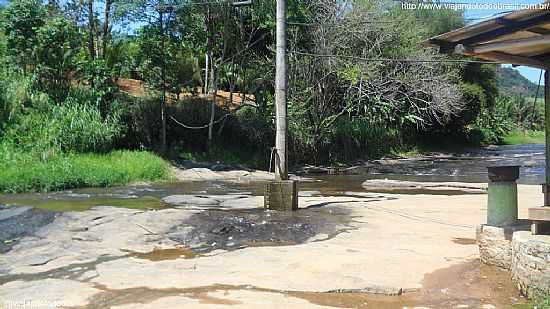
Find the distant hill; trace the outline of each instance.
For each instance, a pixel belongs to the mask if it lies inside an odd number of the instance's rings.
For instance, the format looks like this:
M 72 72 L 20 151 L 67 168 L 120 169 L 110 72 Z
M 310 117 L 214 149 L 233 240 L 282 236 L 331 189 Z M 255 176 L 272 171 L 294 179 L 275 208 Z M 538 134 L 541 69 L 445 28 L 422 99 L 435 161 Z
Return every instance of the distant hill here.
M 512 68 L 508 67 L 500 67 L 497 71 L 497 82 L 500 94 L 513 95 L 518 95 L 528 97 L 535 97 L 537 88 L 537 84 L 532 82 L 523 76 L 516 70 Z M 542 88 L 538 91 L 542 92 Z M 539 97 L 543 94 L 539 93 Z

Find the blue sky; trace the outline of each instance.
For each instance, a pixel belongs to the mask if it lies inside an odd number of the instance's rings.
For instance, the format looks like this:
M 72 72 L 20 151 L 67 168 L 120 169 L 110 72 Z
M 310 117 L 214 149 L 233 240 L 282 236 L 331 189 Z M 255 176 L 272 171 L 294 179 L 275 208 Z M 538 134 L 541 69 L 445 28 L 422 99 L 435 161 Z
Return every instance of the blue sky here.
M 500 13 L 505 13 L 505 10 L 465 10 L 465 17 L 469 23 L 479 22 L 478 18 L 487 18 L 491 17 Z M 489 3 L 498 4 L 496 3 L 505 4 L 534 4 L 544 2 L 541 0 L 458 0 L 462 3 Z M 538 83 L 539 78 L 541 70 L 527 67 L 520 66 L 515 68 L 524 76 L 535 83 Z

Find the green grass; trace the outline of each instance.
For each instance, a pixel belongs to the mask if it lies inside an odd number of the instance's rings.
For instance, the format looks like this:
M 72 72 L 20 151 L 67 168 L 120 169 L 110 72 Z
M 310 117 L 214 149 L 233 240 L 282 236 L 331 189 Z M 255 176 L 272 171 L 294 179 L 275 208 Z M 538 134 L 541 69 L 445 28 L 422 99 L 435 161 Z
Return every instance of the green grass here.
M 545 135 L 543 131 L 527 131 L 515 130 L 506 135 L 503 139 L 503 144 L 509 145 L 526 144 L 541 144 L 545 142 Z
M 49 191 L 83 187 L 102 187 L 122 185 L 135 182 L 157 181 L 169 178 L 169 171 L 168 164 L 161 158 L 149 152 L 133 151 L 116 151 L 106 154 L 61 154 L 55 155 L 45 160 L 39 160 L 34 156 L 21 153 L 0 154 L 0 192 L 10 192 Z
M 136 209 L 159 209 L 167 206 L 159 198 L 151 196 L 146 196 L 135 198 L 106 198 L 102 197 L 76 198 L 73 199 L 69 198 L 62 199 L 52 198 L 18 198 L 18 195 L 5 195 L 0 197 L 0 203 L 9 206 L 26 206 L 31 205 L 37 208 L 54 211 L 83 211 L 98 206 L 109 206 Z
M 546 295 L 548 296 L 538 296 L 524 304 L 517 304 L 510 307 L 513 309 L 550 309 L 550 295 Z

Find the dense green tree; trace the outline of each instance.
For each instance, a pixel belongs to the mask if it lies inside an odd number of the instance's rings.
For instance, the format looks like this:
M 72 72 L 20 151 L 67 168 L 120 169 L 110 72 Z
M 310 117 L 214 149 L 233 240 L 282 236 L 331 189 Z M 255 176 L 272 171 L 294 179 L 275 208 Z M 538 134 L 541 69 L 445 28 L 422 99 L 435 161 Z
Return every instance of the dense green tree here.
M 61 3 L 55 1 L 11 0 L 0 16 L 0 61 L 3 65 L 0 80 L 3 128 L 16 128 L 16 124 L 33 123 L 58 118 L 65 105 L 80 105 L 71 110 L 73 116 L 84 110 L 97 126 L 106 120 L 134 122 L 126 136 L 133 136 L 131 141 L 120 141 L 121 145 L 165 149 L 171 145 L 212 150 L 231 147 L 231 143 L 243 143 L 266 155 L 273 141 L 273 96 L 275 33 L 274 0 L 253 1 L 249 6 L 235 6 L 230 2 L 210 3 L 193 3 L 176 0 L 71 0 Z M 383 155 L 393 148 L 416 142 L 425 134 L 451 134 L 469 136 L 481 132 L 489 141 L 509 128 L 508 123 L 540 123 L 538 109 L 517 100 L 498 98 L 493 65 L 447 63 L 448 59 L 466 59 L 459 56 L 445 56 L 423 47 L 421 43 L 430 37 L 464 25 L 463 12 L 448 10 L 403 10 L 397 2 L 386 0 L 288 0 L 289 104 L 291 148 L 294 159 L 318 163 Z M 119 94 L 117 83 L 122 77 L 142 80 L 149 92 Z M 242 106 L 229 108 L 213 100 L 219 90 L 228 91 L 230 100 L 237 94 L 248 94 Z M 105 150 L 115 144 L 115 136 L 97 136 L 98 141 L 107 141 L 104 147 L 83 147 L 81 142 L 70 142 L 64 149 Z M 96 128 L 82 128 L 94 136 L 102 132 Z M 168 116 L 179 117 L 184 126 L 177 126 Z M 151 125 L 136 125 L 137 120 L 149 119 Z M 46 113 L 44 117 L 33 117 L 33 113 Z M 190 130 L 184 123 L 192 123 L 195 128 Z M 146 127 L 147 135 L 136 132 Z M 19 125 L 21 131 L 30 127 Z
M 46 92 L 50 93 L 53 97 L 59 100 L 64 100 L 69 90 L 70 84 L 71 74 L 76 68 L 76 57 L 80 50 L 81 44 L 81 37 L 75 25 L 69 20 L 61 16 L 57 16 L 52 18 L 48 18 L 43 26 L 36 30 L 36 44 L 33 51 L 36 58 L 36 73 L 37 77 L 40 81 L 41 88 Z
M 28 72 L 36 64 L 37 60 L 35 53 L 35 47 L 38 43 L 37 32 L 46 22 L 46 11 L 40 0 L 14 0 L 9 2 L 8 6 L 3 11 L 2 24 L 2 28 L 5 35 L 6 43 L 6 50 L 8 55 L 24 72 Z

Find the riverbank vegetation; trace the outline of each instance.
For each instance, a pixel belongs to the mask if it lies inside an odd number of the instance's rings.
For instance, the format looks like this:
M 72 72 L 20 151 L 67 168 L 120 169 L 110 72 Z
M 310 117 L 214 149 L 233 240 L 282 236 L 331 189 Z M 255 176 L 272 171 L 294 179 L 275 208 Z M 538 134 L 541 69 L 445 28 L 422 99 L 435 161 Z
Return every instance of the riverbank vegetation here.
M 507 134 L 504 138 L 503 143 L 507 145 L 528 144 L 545 144 L 545 135 L 544 131 L 517 130 L 513 130 Z
M 143 180 L 151 181 L 167 177 L 167 165 L 159 156 L 172 160 L 196 158 L 213 161 L 223 160 L 267 169 L 274 138 L 274 1 L 262 0 L 243 6 L 226 2 L 195 5 L 175 0 L 153 1 L 67 1 L 10 0 L 0 11 L 0 156 L 1 160 L 0 191 L 50 190 L 83 186 L 103 186 Z M 428 11 L 404 10 L 392 1 L 352 1 L 296 0 L 288 4 L 289 120 L 289 144 L 291 160 L 294 164 L 325 164 L 375 158 L 392 153 L 405 153 L 422 145 L 499 143 L 515 127 L 539 131 L 543 125 L 541 101 L 532 104 L 521 97 L 498 93 L 496 66 L 457 56 L 446 56 L 420 46 L 426 38 L 464 25 L 463 12 L 447 10 Z
M 47 191 L 83 187 L 100 187 L 122 185 L 130 183 L 164 180 L 169 178 L 167 163 L 156 155 L 147 152 L 133 151 L 114 151 L 106 154 L 71 154 L 55 155 L 45 160 L 39 160 L 35 157 L 19 153 L 10 153 L 10 158 L 1 163 L 0 191 L 5 192 Z

